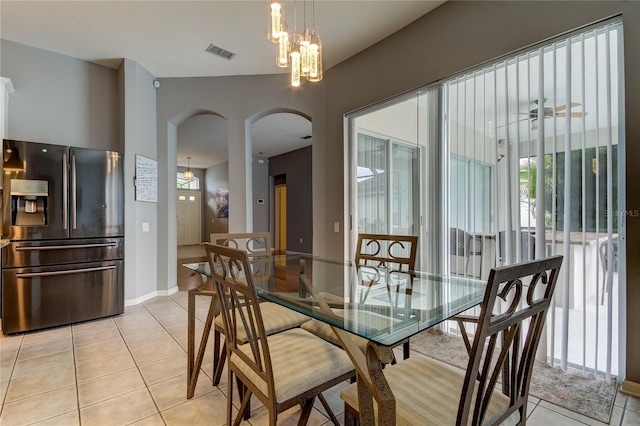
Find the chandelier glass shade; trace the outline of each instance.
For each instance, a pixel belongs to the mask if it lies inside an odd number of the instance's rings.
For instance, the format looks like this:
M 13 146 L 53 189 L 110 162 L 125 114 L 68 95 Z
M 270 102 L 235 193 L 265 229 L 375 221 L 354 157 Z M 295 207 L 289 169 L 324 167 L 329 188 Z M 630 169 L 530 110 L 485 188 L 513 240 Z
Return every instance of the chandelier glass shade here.
M 311 30 L 305 25 L 303 31 L 299 33 L 295 30 L 292 34 L 288 30 L 288 26 L 284 18 L 284 11 L 280 0 L 270 0 L 269 9 L 269 16 L 268 39 L 277 44 L 276 63 L 279 67 L 291 67 L 291 85 L 295 87 L 299 86 L 303 77 L 312 82 L 317 82 L 323 79 L 322 62 L 322 50 L 321 41 L 313 26 Z M 315 18 L 315 1 L 314 3 L 314 20 Z M 294 21 L 296 16 L 294 10 Z
M 188 165 L 186 170 L 184 171 L 183 175 L 184 179 L 189 181 L 194 179 L 194 173 L 192 169 L 190 169 L 190 157 L 187 157 L 188 161 Z
M 281 4 L 277 1 L 270 1 L 270 9 L 268 39 L 273 42 L 278 42 L 282 28 L 283 21 L 282 16 Z

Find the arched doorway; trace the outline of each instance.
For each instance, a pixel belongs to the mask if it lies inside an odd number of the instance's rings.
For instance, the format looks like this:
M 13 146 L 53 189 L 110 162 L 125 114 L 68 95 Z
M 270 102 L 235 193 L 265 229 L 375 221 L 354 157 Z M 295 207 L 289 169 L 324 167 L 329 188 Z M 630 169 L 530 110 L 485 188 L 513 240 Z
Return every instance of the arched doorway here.
M 313 247 L 312 234 L 312 177 L 311 173 L 312 151 L 312 129 L 310 117 L 298 111 L 279 109 L 262 113 L 252 121 L 250 134 L 253 163 L 253 197 L 255 201 L 253 208 L 253 231 L 269 231 L 273 236 L 274 248 L 281 251 L 288 250 L 304 252 L 311 252 Z

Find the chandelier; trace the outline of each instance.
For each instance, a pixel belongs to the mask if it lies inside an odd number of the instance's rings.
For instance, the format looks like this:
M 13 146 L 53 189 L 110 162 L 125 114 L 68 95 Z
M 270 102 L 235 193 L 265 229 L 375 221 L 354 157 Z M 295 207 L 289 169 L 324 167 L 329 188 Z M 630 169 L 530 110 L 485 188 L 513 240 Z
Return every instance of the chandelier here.
M 294 5 L 294 33 L 289 33 L 288 25 L 284 18 L 284 13 L 281 0 L 270 0 L 268 39 L 277 45 L 276 64 L 280 67 L 291 67 L 291 85 L 295 87 L 300 86 L 303 77 L 312 82 L 320 81 L 323 77 L 322 64 L 322 49 L 321 40 L 315 29 L 315 0 L 313 2 L 313 22 L 311 30 L 306 27 L 306 15 L 302 32 L 298 33 L 296 27 L 297 9 Z M 305 2 L 305 16 L 306 14 L 306 0 Z
M 185 180 L 190 181 L 194 179 L 194 173 L 192 169 L 190 169 L 190 157 L 187 157 L 188 163 L 187 169 L 184 171 L 183 176 Z

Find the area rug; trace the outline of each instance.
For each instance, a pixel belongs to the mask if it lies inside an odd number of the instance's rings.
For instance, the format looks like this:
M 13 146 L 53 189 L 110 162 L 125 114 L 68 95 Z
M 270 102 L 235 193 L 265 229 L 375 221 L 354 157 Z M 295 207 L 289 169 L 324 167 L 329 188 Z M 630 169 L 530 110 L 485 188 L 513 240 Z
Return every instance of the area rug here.
M 607 383 L 604 379 L 582 374 L 579 370 L 562 371 L 561 369 L 552 367 L 542 362 L 536 361 L 530 386 L 530 395 L 605 423 L 609 423 L 617 388 L 615 384 Z M 467 367 L 468 357 L 462 338 L 436 330 L 427 330 L 411 338 L 411 349 L 415 351 L 463 369 Z

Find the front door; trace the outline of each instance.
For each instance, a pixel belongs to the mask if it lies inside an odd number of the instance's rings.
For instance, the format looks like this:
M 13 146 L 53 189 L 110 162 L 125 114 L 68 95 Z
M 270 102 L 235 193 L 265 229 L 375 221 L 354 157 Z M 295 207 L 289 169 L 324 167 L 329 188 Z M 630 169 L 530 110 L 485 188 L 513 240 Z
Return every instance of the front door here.
M 198 244 L 202 242 L 201 235 L 201 196 L 199 191 L 179 191 L 177 193 L 177 215 L 178 245 L 185 245 Z

